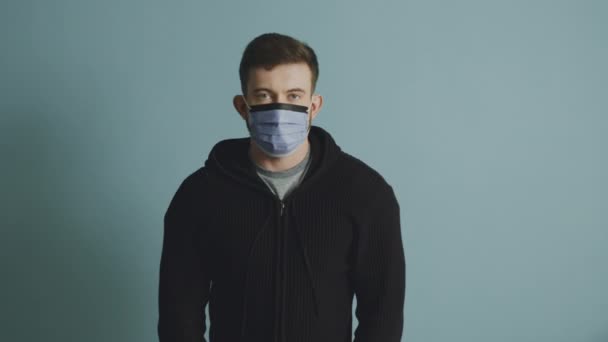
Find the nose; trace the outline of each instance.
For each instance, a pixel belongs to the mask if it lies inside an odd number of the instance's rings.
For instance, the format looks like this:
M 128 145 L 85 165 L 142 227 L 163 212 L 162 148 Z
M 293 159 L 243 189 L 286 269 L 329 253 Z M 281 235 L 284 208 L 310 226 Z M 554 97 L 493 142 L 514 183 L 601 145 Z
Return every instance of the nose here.
M 275 99 L 276 102 L 284 103 L 288 103 L 289 102 L 286 94 L 279 94 Z

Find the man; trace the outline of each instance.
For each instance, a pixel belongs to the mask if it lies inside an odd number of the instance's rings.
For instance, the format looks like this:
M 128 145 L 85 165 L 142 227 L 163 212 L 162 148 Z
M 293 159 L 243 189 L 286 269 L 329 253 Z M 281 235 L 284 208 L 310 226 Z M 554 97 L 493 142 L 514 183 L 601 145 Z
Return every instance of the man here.
M 380 174 L 361 161 L 341 150 L 328 131 L 311 124 L 323 105 L 323 97 L 314 93 L 319 71 L 316 53 L 306 44 L 288 36 L 272 33 L 259 36 L 249 43 L 243 54 L 239 70 L 242 94 L 233 97 L 234 106 L 246 124 L 250 137 L 222 140 L 212 148 L 203 166 L 185 178 L 177 190 L 164 216 L 164 235 L 160 268 L 158 334 L 161 342 L 205 341 L 206 322 L 205 307 L 209 302 L 209 341 L 214 342 L 343 342 L 352 340 L 352 311 L 353 295 L 357 300 L 355 315 L 358 321 L 354 336 L 355 342 L 398 342 L 402 337 L 405 288 L 405 261 L 401 236 L 399 206 L 392 188 Z

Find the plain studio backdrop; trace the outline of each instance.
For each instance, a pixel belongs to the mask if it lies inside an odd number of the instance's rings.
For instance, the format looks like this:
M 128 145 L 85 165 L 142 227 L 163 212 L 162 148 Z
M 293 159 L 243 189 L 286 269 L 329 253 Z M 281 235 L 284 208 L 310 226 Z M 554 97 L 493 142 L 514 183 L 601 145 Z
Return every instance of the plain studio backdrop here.
M 263 32 L 281 32 L 306 41 L 316 50 L 320 63 L 319 90 L 326 102 L 314 124 L 327 128 L 341 147 L 380 171 L 394 188 L 400 202 L 407 271 L 404 342 L 608 342 L 608 1 L 327 1 L 284 1 L 2 0 L 0 7 L 0 278 L 0 341 L 25 341 L 156 341 L 158 275 L 165 211 L 180 182 L 203 163 L 212 145 L 220 139 L 247 136 L 245 125 L 231 105 L 232 96 L 239 93 L 238 66 L 245 44 Z

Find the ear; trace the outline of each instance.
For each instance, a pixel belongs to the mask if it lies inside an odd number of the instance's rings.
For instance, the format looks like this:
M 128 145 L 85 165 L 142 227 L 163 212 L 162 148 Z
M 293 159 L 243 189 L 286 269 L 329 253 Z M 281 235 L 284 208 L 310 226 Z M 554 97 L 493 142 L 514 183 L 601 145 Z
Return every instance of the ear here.
M 247 105 L 243 99 L 242 95 L 235 95 L 233 98 L 233 105 L 237 112 L 239 113 L 243 120 L 247 121 L 248 115 L 248 110 Z
M 312 96 L 312 100 L 311 104 L 312 108 L 311 115 L 311 120 L 313 120 L 319 112 L 321 110 L 323 103 L 323 98 L 322 96 L 317 94 L 313 94 Z

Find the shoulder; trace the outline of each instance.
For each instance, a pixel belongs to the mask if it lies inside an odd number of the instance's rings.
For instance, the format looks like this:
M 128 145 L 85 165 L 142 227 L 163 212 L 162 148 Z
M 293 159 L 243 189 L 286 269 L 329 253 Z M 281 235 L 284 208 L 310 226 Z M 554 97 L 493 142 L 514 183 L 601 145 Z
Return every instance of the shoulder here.
M 191 206 L 198 202 L 202 201 L 207 191 L 207 178 L 206 174 L 207 172 L 204 165 L 181 179 L 173 195 L 169 204 L 169 210 L 173 209 L 177 207 Z
M 338 167 L 338 174 L 340 178 L 340 182 L 345 185 L 346 192 L 349 194 L 349 202 L 364 213 L 371 210 L 375 210 L 377 206 L 398 205 L 396 197 L 392 186 L 379 171 L 362 160 L 346 152 L 342 151 Z
M 347 176 L 348 181 L 352 183 L 351 185 L 363 188 L 373 192 L 380 191 L 387 191 L 391 186 L 379 171 L 362 160 L 349 153 L 342 151 L 339 166 L 341 174 Z
M 343 152 L 341 159 L 341 170 L 344 180 L 340 181 L 346 183 L 345 191 L 347 195 L 343 203 L 349 206 L 347 210 L 355 223 L 356 233 L 361 241 L 369 239 L 373 236 L 384 236 L 395 237 L 400 229 L 400 206 L 392 186 L 378 170 L 353 155 Z
M 193 171 L 184 178 L 182 179 L 177 191 L 193 192 L 204 187 L 207 179 L 207 171 L 205 166 L 202 166 L 197 169 Z

